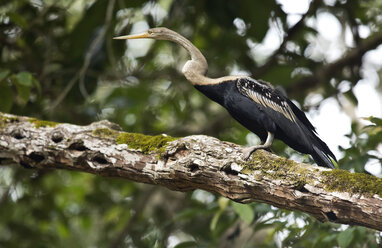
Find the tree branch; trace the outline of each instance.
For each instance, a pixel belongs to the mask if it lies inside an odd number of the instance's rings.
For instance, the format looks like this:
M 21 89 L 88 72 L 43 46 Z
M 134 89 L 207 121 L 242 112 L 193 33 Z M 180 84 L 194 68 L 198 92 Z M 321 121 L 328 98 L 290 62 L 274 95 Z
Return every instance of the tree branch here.
M 310 4 L 309 8 L 306 13 L 302 15 L 299 21 L 287 30 L 285 34 L 282 42 L 277 50 L 273 52 L 273 53 L 268 59 L 265 64 L 257 68 L 254 68 L 251 72 L 252 75 L 256 78 L 258 78 L 265 74 L 269 69 L 269 68 L 273 66 L 277 61 L 278 56 L 280 55 L 285 48 L 287 42 L 291 40 L 296 36 L 303 26 L 306 18 L 310 16 L 316 11 L 318 7 L 322 2 L 322 0 L 312 0 Z
M 250 161 L 242 161 L 241 146 L 202 135 L 174 138 L 165 135 L 149 136 L 118 131 L 118 125 L 105 121 L 97 122 L 87 126 L 81 126 L 41 121 L 31 118 L 0 113 L 0 165 L 20 164 L 25 167 L 39 169 L 49 168 L 75 170 L 111 177 L 118 177 L 139 182 L 164 186 L 176 191 L 185 191 L 201 189 L 217 193 L 238 202 L 245 203 L 256 201 L 268 203 L 281 208 L 301 211 L 311 215 L 319 220 L 346 224 L 359 225 L 382 231 L 382 180 L 369 175 L 338 170 L 333 170 L 294 162 L 264 151 L 257 151 Z
M 376 48 L 382 44 L 382 33 L 378 33 L 360 42 L 360 44 L 355 48 L 351 50 L 341 58 L 336 61 L 325 65 L 316 70 L 313 75 L 302 78 L 298 81 L 286 89 L 287 93 L 298 92 L 305 92 L 309 89 L 313 88 L 320 84 L 320 83 L 329 81 L 331 77 L 342 71 L 346 66 L 360 65 L 363 57 L 365 53 Z

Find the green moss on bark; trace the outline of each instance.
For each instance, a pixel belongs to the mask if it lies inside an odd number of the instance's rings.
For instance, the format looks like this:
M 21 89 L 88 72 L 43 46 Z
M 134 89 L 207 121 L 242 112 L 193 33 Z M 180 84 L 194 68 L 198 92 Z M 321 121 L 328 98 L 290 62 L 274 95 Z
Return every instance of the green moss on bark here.
M 323 179 L 324 186 L 326 190 L 331 191 L 347 192 L 355 194 L 355 193 L 360 194 L 367 196 L 372 196 L 376 194 L 382 197 L 382 179 L 378 178 L 374 176 L 362 173 L 352 173 L 348 171 L 338 169 L 334 169 L 330 171 L 325 171 L 321 172 Z
M 10 123 L 17 122 L 18 120 L 18 118 L 16 117 L 10 117 L 0 114 L 0 129 L 3 129 L 6 125 Z
M 170 136 L 165 135 L 161 135 L 151 136 L 137 133 L 122 133 L 116 138 L 116 142 L 119 144 L 127 144 L 130 148 L 135 149 L 139 149 L 144 153 L 146 154 L 151 152 L 152 151 L 156 151 L 160 153 L 164 152 L 168 142 L 170 142 L 175 140 L 177 139 Z
M 153 136 L 136 133 L 121 132 L 113 130 L 106 128 L 101 128 L 99 129 L 95 129 L 92 133 L 93 135 L 104 138 L 110 138 L 115 140 L 117 144 L 127 144 L 129 148 L 138 150 L 139 148 L 143 153 L 147 154 L 154 151 L 160 153 L 160 154 L 164 152 L 167 146 L 167 143 L 176 140 L 177 138 L 165 135 L 159 135 Z
M 40 120 L 34 118 L 30 118 L 29 121 L 30 123 L 35 124 L 33 125 L 37 128 L 44 127 L 54 127 L 60 123 L 50 121 Z
M 280 157 L 273 157 L 263 151 L 259 150 L 252 155 L 251 160 L 243 165 L 241 173 L 247 174 L 251 174 L 256 171 L 265 176 L 277 180 L 282 180 L 287 183 L 296 186 L 296 188 L 302 187 L 306 184 L 312 182 L 316 178 L 320 178 L 324 189 L 330 191 L 347 192 L 351 194 L 359 194 L 369 196 L 377 195 L 382 197 L 382 179 L 378 178 L 374 176 L 362 173 L 352 173 L 346 170 L 336 169 L 325 171 L 321 171 L 317 169 L 312 170 L 304 167 L 293 161 Z
M 306 184 L 312 181 L 311 176 L 312 172 L 308 169 L 291 160 L 281 157 L 275 157 L 270 155 L 264 151 L 258 150 L 253 154 L 248 162 L 244 164 L 242 168 L 241 173 L 248 174 L 258 171 L 263 175 L 276 180 L 282 180 L 288 184 L 293 185 L 297 188 L 302 188 Z
M 103 138 L 110 138 L 114 139 L 121 133 L 118 131 L 107 128 L 99 128 L 94 130 L 93 129 L 92 134 L 95 136 Z

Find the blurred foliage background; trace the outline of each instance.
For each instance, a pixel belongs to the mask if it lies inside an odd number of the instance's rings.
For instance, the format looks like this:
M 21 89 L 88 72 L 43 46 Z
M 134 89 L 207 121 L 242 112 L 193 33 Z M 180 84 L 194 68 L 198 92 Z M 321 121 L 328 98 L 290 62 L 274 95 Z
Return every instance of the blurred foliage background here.
M 355 114 L 359 101 L 354 92 L 355 86 L 374 74 L 374 89 L 381 94 L 381 64 L 367 64 L 364 55 L 377 48 L 382 42 L 382 1 L 318 0 L 297 1 L 310 7 L 303 13 L 289 13 L 281 1 L 162 0 L 158 1 L 132 0 L 44 0 L 0 0 L 0 111 L 60 122 L 87 124 L 104 118 L 119 124 L 127 131 L 149 134 L 166 133 L 173 136 L 204 134 L 244 145 L 258 142 L 254 136 L 235 122 L 226 111 L 197 92 L 182 75 L 181 69 L 188 56 L 183 49 L 169 42 L 138 41 L 128 42 L 111 40 L 114 36 L 133 33 L 157 26 L 165 26 L 182 34 L 193 42 L 205 55 L 209 63 L 209 76 L 214 77 L 242 73 L 267 80 L 283 89 L 306 111 L 317 114 L 322 103 L 330 98 L 349 119 L 349 126 L 344 127 L 348 145 L 338 147 L 340 168 L 369 174 L 364 165 L 371 165 L 375 174 L 381 177 L 381 158 L 382 120 L 374 117 L 361 118 Z M 361 227 L 322 223 L 302 213 L 282 210 L 260 203 L 244 205 L 234 203 L 215 194 L 199 190 L 186 193 L 173 192 L 163 188 L 116 179 L 104 178 L 79 172 L 43 170 L 35 171 L 17 167 L 0 166 L 0 247 L 269 247 L 382 247 L 382 233 Z M 316 19 L 323 14 L 339 23 L 341 34 L 336 45 L 336 54 L 328 53 L 328 41 L 320 34 Z M 274 149 L 278 154 L 311 163 L 310 158 L 297 154 L 280 142 L 275 142 Z

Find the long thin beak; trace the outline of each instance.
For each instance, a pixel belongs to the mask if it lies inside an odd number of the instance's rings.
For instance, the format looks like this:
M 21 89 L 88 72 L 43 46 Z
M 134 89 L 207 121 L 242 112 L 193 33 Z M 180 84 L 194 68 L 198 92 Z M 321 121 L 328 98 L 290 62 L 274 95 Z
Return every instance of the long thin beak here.
M 115 37 L 112 39 L 136 39 L 145 38 L 149 38 L 149 33 L 147 32 L 139 34 L 128 35 Z

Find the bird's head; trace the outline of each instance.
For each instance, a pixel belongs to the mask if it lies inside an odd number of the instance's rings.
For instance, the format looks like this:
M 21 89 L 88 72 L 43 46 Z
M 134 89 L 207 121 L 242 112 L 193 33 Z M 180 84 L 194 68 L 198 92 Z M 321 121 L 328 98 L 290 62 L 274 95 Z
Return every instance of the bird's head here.
M 208 66 L 206 60 L 200 51 L 188 40 L 179 34 L 169 29 L 162 27 L 158 27 L 156 28 L 152 28 L 143 33 L 123 36 L 116 37 L 113 39 L 136 39 L 149 38 L 159 40 L 165 40 L 172 41 L 182 46 L 187 50 L 190 55 L 192 59 L 186 62 L 185 66 L 183 67 L 182 71 L 186 77 L 191 83 L 196 84 L 200 83 L 204 80 L 206 80 L 205 74 L 207 70 Z
M 115 37 L 113 38 L 116 39 L 137 39 L 148 38 L 160 40 L 173 40 L 175 32 L 166 28 L 162 27 L 158 27 L 156 28 L 152 28 L 143 33 L 130 35 Z

